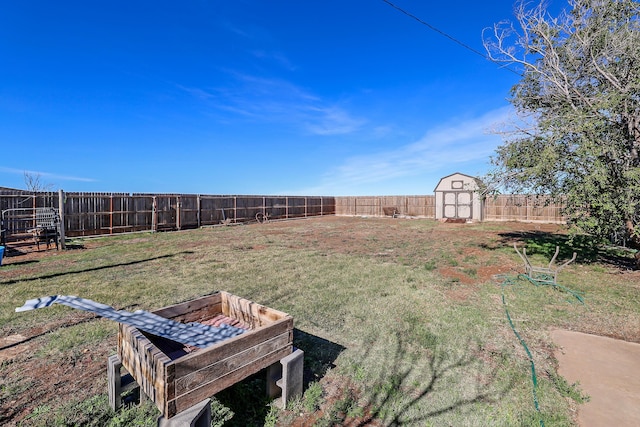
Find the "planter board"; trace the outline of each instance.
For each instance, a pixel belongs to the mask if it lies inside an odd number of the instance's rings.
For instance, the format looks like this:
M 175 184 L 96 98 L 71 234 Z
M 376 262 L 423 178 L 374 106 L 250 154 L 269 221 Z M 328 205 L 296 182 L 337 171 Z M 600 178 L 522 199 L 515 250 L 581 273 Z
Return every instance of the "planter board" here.
M 226 292 L 220 291 L 209 296 L 156 310 L 154 314 L 180 322 L 205 322 L 221 315 L 238 321 L 248 329 L 240 335 L 201 349 L 189 352 L 182 344 L 146 333 L 134 327 L 118 323 L 118 355 L 125 369 L 132 375 L 143 391 L 157 406 L 165 418 L 170 418 L 226 388 L 275 363 L 293 352 L 293 318 L 287 314 L 250 301 Z

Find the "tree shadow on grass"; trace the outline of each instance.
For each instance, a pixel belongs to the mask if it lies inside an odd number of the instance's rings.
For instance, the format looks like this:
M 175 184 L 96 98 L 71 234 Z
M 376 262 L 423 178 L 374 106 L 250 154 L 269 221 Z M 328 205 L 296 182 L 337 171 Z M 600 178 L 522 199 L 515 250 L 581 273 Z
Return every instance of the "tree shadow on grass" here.
M 574 251 L 577 255 L 576 262 L 586 264 L 599 262 L 619 268 L 632 269 L 636 266 L 632 252 L 625 249 L 608 246 L 599 240 L 585 235 L 570 236 L 540 231 L 525 231 L 523 232 L 515 232 L 499 233 L 501 247 L 507 246 L 512 247 L 515 242 L 520 247 L 526 247 L 528 255 L 539 254 L 550 260 L 555 253 L 556 245 L 560 248 L 556 263 L 560 263 L 571 258 Z M 480 245 L 486 249 L 496 249 L 496 246 Z
M 267 396 L 266 379 L 266 372 L 263 370 L 228 388 L 219 393 L 215 397 L 223 406 L 214 405 L 212 416 L 214 420 L 227 417 L 226 426 L 236 426 L 240 427 L 264 425 L 269 412 L 272 399 Z M 320 337 L 310 334 L 299 329 L 294 329 L 293 335 L 294 347 L 304 350 L 304 370 L 303 377 L 304 383 L 303 390 L 305 390 L 310 382 L 317 381 L 323 377 L 327 371 L 335 366 L 334 362 L 345 347 Z M 234 414 L 225 413 L 225 407 Z
M 113 268 L 125 266 L 135 265 L 157 260 L 171 258 L 179 255 L 188 254 L 193 254 L 193 251 L 182 251 L 174 254 L 170 254 L 133 261 L 125 262 L 114 264 L 95 267 L 78 270 L 59 272 L 26 278 L 22 278 L 0 281 L 0 285 L 7 285 L 19 282 L 25 282 L 41 280 L 54 278 L 69 275 L 98 271 Z
M 472 353 L 458 357 L 451 357 L 445 353 L 435 352 L 428 356 L 425 364 L 424 357 L 409 356 L 402 339 L 398 339 L 395 350 L 386 362 L 387 369 L 376 378 L 371 389 L 364 393 L 366 397 L 363 410 L 362 400 L 352 395 L 349 383 L 345 387 L 344 396 L 325 412 L 322 425 L 337 425 L 355 427 L 363 427 L 369 425 L 399 426 L 404 425 L 420 425 L 441 415 L 467 408 L 476 403 L 497 403 L 512 390 L 516 380 L 512 378 L 504 387 L 497 387 L 490 382 L 486 384 L 477 384 L 474 392 L 463 397 L 453 397 L 450 403 L 432 408 L 428 407 L 424 401 L 436 393 L 442 393 L 444 383 L 450 382 L 451 376 L 464 377 L 463 371 L 478 361 Z M 497 376 L 499 368 L 497 367 L 487 376 L 493 380 Z M 353 411 L 356 404 L 361 408 L 361 415 Z M 456 389 L 455 384 L 449 386 L 448 390 Z M 369 358 L 367 350 L 362 360 Z M 420 378 L 419 385 L 414 378 Z M 432 401 L 439 400 L 433 397 Z

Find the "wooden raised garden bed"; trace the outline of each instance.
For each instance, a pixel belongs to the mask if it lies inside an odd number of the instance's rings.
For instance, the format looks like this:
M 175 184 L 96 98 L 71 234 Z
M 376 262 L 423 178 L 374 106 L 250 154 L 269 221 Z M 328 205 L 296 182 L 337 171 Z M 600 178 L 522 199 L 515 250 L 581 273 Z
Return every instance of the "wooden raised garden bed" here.
M 226 292 L 221 291 L 209 296 L 157 310 L 152 313 L 180 322 L 214 323 L 221 320 L 246 329 L 245 333 L 201 349 L 190 349 L 179 343 L 152 335 L 130 326 L 119 323 L 118 336 L 118 355 L 123 365 L 140 386 L 142 391 L 156 404 L 165 418 L 170 418 L 224 389 L 273 364 L 292 353 L 293 333 L 293 318 L 287 314 L 250 301 Z

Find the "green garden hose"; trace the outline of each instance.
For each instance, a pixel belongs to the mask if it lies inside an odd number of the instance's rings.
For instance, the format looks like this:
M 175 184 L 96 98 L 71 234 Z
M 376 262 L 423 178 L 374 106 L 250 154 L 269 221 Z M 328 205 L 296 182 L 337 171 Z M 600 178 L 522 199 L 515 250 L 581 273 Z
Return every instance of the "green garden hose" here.
M 518 332 L 510 316 L 506 303 L 504 289 L 508 285 L 514 285 L 516 284 L 515 280 L 522 279 L 527 280 L 537 286 L 549 285 L 573 295 L 573 296 L 584 305 L 583 292 L 574 291 L 556 283 L 551 281 L 546 277 L 531 278 L 530 276 L 524 274 L 520 274 L 514 279 L 511 277 L 503 275 L 504 279 L 501 284 L 502 297 L 502 301 L 505 311 L 507 319 L 512 330 L 527 354 L 531 366 L 532 390 L 534 405 L 537 412 L 540 413 L 538 397 L 537 396 L 537 386 L 538 384 L 533 357 L 526 343 Z M 542 419 L 539 419 L 540 426 L 544 427 L 544 423 Z
M 584 304 L 583 295 L 585 293 L 581 292 L 572 290 L 558 283 L 553 282 L 553 277 L 549 275 L 540 275 L 534 278 L 524 274 L 520 274 L 516 277 L 520 278 L 525 279 L 529 281 L 536 286 L 551 286 L 556 289 L 563 291 L 575 297 L 580 303 Z

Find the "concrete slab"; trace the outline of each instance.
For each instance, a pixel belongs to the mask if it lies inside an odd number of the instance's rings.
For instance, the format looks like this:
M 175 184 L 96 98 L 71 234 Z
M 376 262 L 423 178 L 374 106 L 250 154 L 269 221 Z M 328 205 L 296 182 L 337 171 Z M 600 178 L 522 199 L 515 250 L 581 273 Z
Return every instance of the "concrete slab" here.
M 554 354 L 559 363 L 559 373 L 570 383 L 579 382 L 581 390 L 590 396 L 590 401 L 578 407 L 578 422 L 581 427 L 628 426 L 640 426 L 640 344 L 566 330 L 551 331 L 552 340 L 560 347 Z

